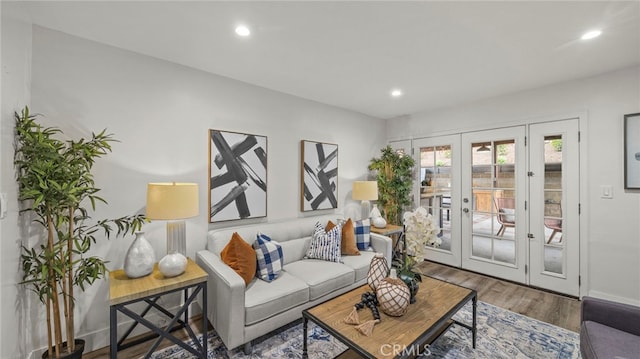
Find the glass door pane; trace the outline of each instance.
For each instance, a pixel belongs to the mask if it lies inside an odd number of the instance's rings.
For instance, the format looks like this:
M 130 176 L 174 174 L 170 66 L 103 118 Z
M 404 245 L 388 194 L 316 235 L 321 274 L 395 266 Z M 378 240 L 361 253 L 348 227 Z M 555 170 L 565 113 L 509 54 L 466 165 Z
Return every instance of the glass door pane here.
M 472 215 L 473 219 L 472 230 L 472 256 L 494 261 L 515 264 L 516 255 L 515 238 L 517 220 L 515 210 L 515 145 L 515 140 L 510 140 L 471 143 L 472 179 L 472 188 L 473 198 Z
M 544 214 L 544 270 L 559 274 L 563 274 L 563 269 L 564 245 L 562 241 L 562 199 L 563 195 L 562 184 L 562 135 L 544 137 Z
M 442 145 L 440 146 L 420 147 L 420 205 L 428 210 L 434 217 L 440 229 L 438 236 L 440 242 L 438 247 L 442 250 L 451 251 L 451 195 L 452 173 L 451 145 Z

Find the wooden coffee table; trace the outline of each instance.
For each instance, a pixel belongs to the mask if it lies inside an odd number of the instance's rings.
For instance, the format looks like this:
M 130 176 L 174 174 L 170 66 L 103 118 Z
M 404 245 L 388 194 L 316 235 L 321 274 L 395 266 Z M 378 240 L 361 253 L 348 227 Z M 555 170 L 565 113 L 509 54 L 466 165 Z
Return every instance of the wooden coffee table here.
M 448 329 L 453 324 L 460 325 L 472 331 L 472 346 L 476 348 L 476 313 L 477 291 L 428 277 L 423 276 L 416 303 L 410 305 L 408 310 L 402 317 L 391 317 L 380 311 L 381 321 L 375 325 L 371 336 L 366 336 L 358 332 L 353 325 L 344 323 L 344 319 L 352 310 L 354 305 L 360 301 L 362 293 L 372 291 L 367 284 L 302 312 L 304 333 L 303 358 L 307 358 L 307 333 L 309 320 L 315 323 L 337 339 L 347 345 L 351 349 L 341 355 L 340 358 L 354 357 L 377 358 L 411 358 L 428 349 L 429 345 Z M 468 301 L 472 301 L 473 313 L 471 325 L 451 319 Z M 358 311 L 361 323 L 373 319 L 371 310 L 365 308 Z

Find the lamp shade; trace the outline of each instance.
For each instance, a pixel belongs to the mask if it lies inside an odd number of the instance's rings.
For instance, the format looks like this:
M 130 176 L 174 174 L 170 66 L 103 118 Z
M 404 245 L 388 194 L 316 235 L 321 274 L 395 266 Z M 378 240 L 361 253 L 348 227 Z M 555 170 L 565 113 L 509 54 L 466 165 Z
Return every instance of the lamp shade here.
M 182 219 L 197 216 L 199 207 L 198 192 L 198 185 L 195 183 L 174 183 L 149 183 L 147 187 L 147 201 L 146 214 L 147 218 L 157 220 L 171 220 Z
M 378 190 L 377 181 L 354 181 L 352 189 L 352 200 L 378 200 Z

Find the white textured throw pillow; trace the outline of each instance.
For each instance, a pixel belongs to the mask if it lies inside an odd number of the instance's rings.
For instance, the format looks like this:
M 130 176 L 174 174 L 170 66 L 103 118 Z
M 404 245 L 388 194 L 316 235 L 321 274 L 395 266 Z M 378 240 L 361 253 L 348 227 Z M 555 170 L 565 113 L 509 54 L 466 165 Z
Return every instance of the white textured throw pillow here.
M 340 246 L 341 242 L 341 226 L 336 226 L 327 232 L 326 233 L 324 227 L 319 221 L 315 225 L 310 245 L 305 258 L 318 259 L 335 262 L 341 262 L 341 250 Z

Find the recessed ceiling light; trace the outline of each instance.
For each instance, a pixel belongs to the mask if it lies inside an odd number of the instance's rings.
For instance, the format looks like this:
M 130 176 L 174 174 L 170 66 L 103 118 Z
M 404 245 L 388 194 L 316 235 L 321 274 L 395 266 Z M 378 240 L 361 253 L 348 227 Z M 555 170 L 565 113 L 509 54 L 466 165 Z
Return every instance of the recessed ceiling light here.
M 235 29 L 236 34 L 242 37 L 246 37 L 250 35 L 251 33 L 250 29 L 247 27 L 243 25 L 239 25 L 241 26 L 237 26 Z
M 587 40 L 595 38 L 601 35 L 603 31 L 599 30 L 591 30 L 593 31 L 589 31 L 583 34 L 581 38 L 583 40 Z
M 391 96 L 394 97 L 399 97 L 403 95 L 403 94 L 402 90 L 398 89 L 395 89 L 391 91 Z

